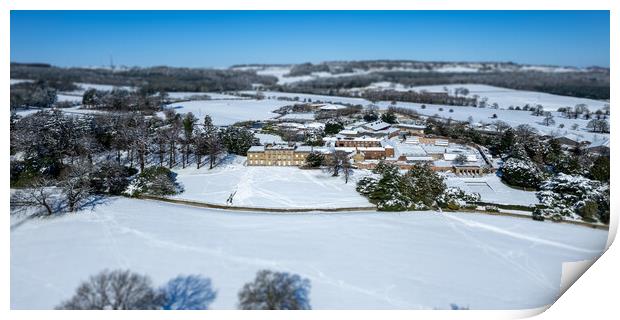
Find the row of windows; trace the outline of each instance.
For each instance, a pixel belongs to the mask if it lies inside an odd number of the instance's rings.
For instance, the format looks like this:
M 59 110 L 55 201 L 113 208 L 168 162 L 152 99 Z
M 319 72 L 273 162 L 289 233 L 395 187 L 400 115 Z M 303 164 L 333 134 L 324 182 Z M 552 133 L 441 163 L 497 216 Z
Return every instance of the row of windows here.
M 284 155 L 276 154 L 272 154 L 268 153 L 266 154 L 263 153 L 259 154 L 248 154 L 248 158 L 252 159 L 259 158 L 271 158 L 288 159 L 293 157 L 298 159 L 301 158 L 305 158 L 307 154 L 282 154 Z
M 277 161 L 257 160 L 249 160 L 248 163 L 250 165 L 267 165 L 282 166 L 286 166 L 301 165 L 305 162 L 303 161 Z

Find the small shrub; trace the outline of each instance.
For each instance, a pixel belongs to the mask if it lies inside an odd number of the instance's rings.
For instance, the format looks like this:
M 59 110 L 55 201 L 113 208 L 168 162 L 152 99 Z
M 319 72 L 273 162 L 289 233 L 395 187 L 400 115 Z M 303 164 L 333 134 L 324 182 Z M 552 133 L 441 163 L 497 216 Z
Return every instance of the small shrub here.
M 146 169 L 135 178 L 129 185 L 125 191 L 125 194 L 134 197 L 144 194 L 161 196 L 177 194 L 183 192 L 183 188 L 176 180 L 177 174 L 164 167 L 151 167 Z

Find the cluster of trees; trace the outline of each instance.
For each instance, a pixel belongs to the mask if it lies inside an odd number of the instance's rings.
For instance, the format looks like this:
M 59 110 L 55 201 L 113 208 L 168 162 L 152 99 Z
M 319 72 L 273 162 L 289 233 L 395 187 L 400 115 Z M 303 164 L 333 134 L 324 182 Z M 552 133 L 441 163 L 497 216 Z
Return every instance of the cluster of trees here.
M 167 93 L 161 92 L 155 95 L 150 94 L 144 90 L 132 91 L 120 88 L 115 88 L 109 91 L 101 90 L 97 90 L 92 88 L 85 91 L 82 98 L 82 108 L 96 109 L 110 111 L 124 111 L 128 112 L 135 111 L 142 111 L 151 113 L 162 110 L 163 106 L 167 99 Z
M 573 107 L 564 107 L 558 108 L 557 112 L 561 113 L 561 115 L 567 118 L 572 119 L 576 119 L 581 118 L 587 120 L 589 120 L 593 118 L 598 119 L 606 119 L 610 114 L 610 108 L 608 104 L 601 109 L 596 110 L 595 112 L 591 112 L 588 107 L 584 104 L 578 104 Z
M 104 270 L 80 284 L 71 298 L 58 305 L 55 309 L 76 310 L 206 310 L 217 297 L 217 292 L 213 287 L 210 279 L 200 275 L 178 276 L 170 280 L 158 289 L 153 286 L 150 277 L 127 270 Z M 238 294 L 238 308 L 244 310 L 304 310 L 311 309 L 309 296 L 310 292 L 310 281 L 295 274 L 265 270 L 260 270 L 253 281 L 245 284 Z
M 48 81 L 38 81 L 34 82 L 22 82 L 11 85 L 10 92 L 10 106 L 11 110 L 19 108 L 35 107 L 38 108 L 48 108 L 57 104 L 57 92 L 64 89 L 69 90 L 75 89 L 72 83 L 68 84 Z
M 293 65 L 288 74 L 285 75 L 285 77 L 293 77 L 300 76 L 309 75 L 315 72 L 330 72 L 329 65 L 323 64 L 301 63 L 303 64 L 299 64 Z
M 496 147 L 504 157 L 504 162 L 501 169 L 501 175 L 503 180 L 510 185 L 537 190 L 538 197 L 546 208 L 537 210 L 537 215 L 554 219 L 571 218 L 580 218 L 587 221 L 600 221 L 607 224 L 609 220 L 609 157 L 602 155 L 593 155 L 588 152 L 580 145 L 568 151 L 563 150 L 556 139 L 545 140 L 541 139 L 534 129 L 527 125 L 521 125 L 514 129 L 508 129 L 502 134 Z
M 324 132 L 324 133 L 328 135 L 332 135 L 336 134 L 342 130 L 344 129 L 344 125 L 341 122 L 337 121 L 329 121 L 325 123 Z
M 609 223 L 610 213 L 610 189 L 609 184 L 600 181 L 592 180 L 582 176 L 573 176 L 560 173 L 542 184 L 537 196 L 545 208 L 538 210 L 537 213 L 543 216 L 556 220 L 560 220 L 566 217 L 575 219 L 580 218 L 587 222 L 599 221 L 605 223 Z
M 446 188 L 443 178 L 436 173 L 426 164 L 422 165 L 420 164 L 416 165 L 404 174 L 400 174 L 398 166 L 381 161 L 372 171 L 378 177 L 370 176 L 364 177 L 358 181 L 356 190 L 361 194 L 367 197 L 370 202 L 377 205 L 378 210 L 387 211 L 425 210 L 437 205 L 436 200 L 444 191 Z
M 459 188 L 453 187 L 447 187 L 443 193 L 439 195 L 436 201 L 439 206 L 451 210 L 458 210 L 462 208 L 474 209 L 478 206 L 474 203 L 481 200 L 481 196 L 477 193 L 468 193 L 463 190 Z
M 143 68 L 136 67 L 117 70 L 85 68 L 63 68 L 42 64 L 29 64 L 11 63 L 11 79 L 38 79 L 48 81 L 95 83 L 109 84 L 119 86 L 128 86 L 141 87 L 149 92 L 172 91 L 206 92 L 217 91 L 250 90 L 253 84 L 261 84 L 266 86 L 275 85 L 277 78 L 272 76 L 259 75 L 253 70 L 232 70 L 189 68 L 179 68 L 162 66 Z
M 49 214 L 59 210 L 48 204 L 58 197 L 59 192 L 53 192 L 53 186 L 60 187 L 70 211 L 78 210 L 80 202 L 85 201 L 93 194 L 122 194 L 133 178 L 132 193 L 168 194 L 181 192 L 182 188 L 175 182 L 175 175 L 168 170 L 178 166 L 184 167 L 194 162 L 198 168 L 204 165 L 203 158 L 207 157 L 210 169 L 214 167 L 225 153 L 244 155 L 254 142 L 253 133 L 244 128 L 232 126 L 224 129 L 215 126 L 208 115 L 201 124 L 191 113 L 184 115 L 177 114 L 172 110 L 167 110 L 163 118 L 135 113 L 107 113 L 88 116 L 69 116 L 56 109 L 38 112 L 22 118 L 13 116 L 11 120 L 11 187 L 23 188 L 11 202 L 18 206 L 43 206 Z M 138 168 L 140 175 L 135 178 Z
M 433 119 L 428 119 L 426 133 L 444 136 L 465 142 L 473 142 L 486 147 L 495 156 L 503 158 L 503 163 L 500 173 L 503 181 L 512 186 L 535 190 L 548 191 L 543 194 L 553 194 L 560 197 L 563 190 L 553 187 L 555 183 L 549 184 L 559 177 L 566 176 L 581 182 L 581 186 L 591 184 L 609 186 L 610 165 L 609 156 L 591 154 L 580 144 L 568 150 L 564 150 L 558 141 L 554 139 L 546 139 L 539 135 L 536 129 L 526 124 L 513 128 L 499 120 L 494 122 L 498 131 L 497 133 L 483 133 L 470 128 L 463 123 Z M 610 211 L 609 206 L 605 201 L 597 201 L 597 214 L 579 214 L 584 202 L 576 197 L 568 197 L 564 206 L 572 209 L 561 211 L 565 214 L 554 212 L 545 214 L 548 216 L 589 217 L 593 216 L 603 222 L 608 221 L 606 212 Z M 542 203 L 551 203 L 551 200 L 546 200 Z M 545 199 L 553 199 L 549 195 Z
M 347 184 L 353 171 L 353 166 L 351 163 L 348 152 L 342 151 L 336 151 L 328 154 L 324 154 L 320 152 L 312 151 L 306 157 L 305 166 L 308 168 L 319 168 L 323 167 L 329 173 L 336 177 L 343 173 L 343 175 Z
M 366 90 L 360 96 L 371 101 L 395 101 L 446 105 L 465 106 L 477 106 L 478 102 L 475 97 L 470 98 L 463 96 L 448 95 L 447 93 L 431 93 L 423 91 L 418 92 L 416 91 L 406 91 L 384 90 Z

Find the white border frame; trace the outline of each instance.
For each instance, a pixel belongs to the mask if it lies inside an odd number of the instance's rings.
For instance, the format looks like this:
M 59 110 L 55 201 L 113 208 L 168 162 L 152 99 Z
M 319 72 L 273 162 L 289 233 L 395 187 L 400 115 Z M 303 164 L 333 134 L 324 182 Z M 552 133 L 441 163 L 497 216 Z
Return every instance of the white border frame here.
M 34 318 L 57 319 L 108 319 L 112 316 L 121 319 L 131 319 L 146 317 L 153 319 L 202 319 L 206 318 L 245 319 L 249 316 L 258 319 L 292 319 L 341 318 L 372 319 L 387 317 L 395 319 L 428 318 L 446 319 L 455 317 L 477 319 L 520 318 L 543 313 L 541 317 L 549 319 L 561 319 L 577 317 L 586 317 L 594 319 L 611 318 L 618 313 L 616 303 L 618 290 L 615 286 L 619 285 L 620 255 L 617 245 L 612 247 L 555 304 L 545 313 L 546 308 L 510 311 L 331 311 L 287 312 L 253 311 L 246 312 L 213 310 L 209 311 L 182 312 L 118 311 L 113 313 L 97 311 L 74 312 L 68 311 L 10 311 L 10 232 L 3 232 L 0 247 L 3 262 L 0 266 L 3 286 L 0 292 L 0 305 L 4 319 L 27 319 Z M 504 0 L 500 1 L 482 0 L 412 0 L 352 1 L 318 0 L 303 2 L 299 1 L 269 0 L 258 1 L 230 0 L 215 2 L 178 0 L 174 1 L 150 0 L 148 4 L 123 0 L 108 0 L 97 3 L 81 0 L 6 0 L 1 3 L 2 48 L 0 56 L 3 71 L 1 101 L 9 101 L 10 45 L 10 10 L 137 10 L 330 10 L 610 10 L 610 68 L 615 65 L 618 55 L 618 42 L 614 40 L 618 29 L 618 1 L 591 0 L 587 1 L 565 0 Z M 8 231 L 10 223 L 8 214 L 9 200 L 9 162 L 6 156 L 2 172 L 3 184 L 1 199 L 6 210 L 3 218 L 3 228 Z M 612 191 L 610 229 L 608 247 L 615 237 L 618 225 L 618 199 Z M 613 136 L 618 124 L 616 117 L 611 115 L 611 153 L 612 159 L 617 159 L 618 144 Z M 611 72 L 611 96 L 618 90 L 618 73 Z M 3 126 L 2 142 L 4 150 L 8 150 L 9 140 L 8 126 Z M 612 181 L 620 174 L 612 165 Z M 9 113 L 4 112 L 2 121 L 7 124 Z

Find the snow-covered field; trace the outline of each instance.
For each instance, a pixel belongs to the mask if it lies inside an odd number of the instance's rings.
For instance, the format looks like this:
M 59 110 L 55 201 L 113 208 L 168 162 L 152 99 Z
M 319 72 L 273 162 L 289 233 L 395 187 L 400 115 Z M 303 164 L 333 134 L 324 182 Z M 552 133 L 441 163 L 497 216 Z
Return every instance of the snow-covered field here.
M 327 208 L 350 207 L 369 207 L 374 206 L 355 190 L 356 184 L 353 177 L 346 185 L 343 177 L 334 177 L 320 170 L 302 170 L 296 167 L 268 167 L 244 166 L 245 157 L 237 157 L 210 170 L 207 165 L 198 169 L 194 166 L 183 169 L 174 170 L 178 173 L 177 179 L 183 184 L 185 191 L 175 198 L 206 202 L 225 205 L 229 196 L 234 192 L 233 203 L 236 206 L 278 208 Z
M 105 91 L 110 91 L 115 88 L 118 88 L 128 90 L 135 90 L 135 88 L 134 87 L 126 86 L 119 86 L 102 84 L 80 83 L 76 83 L 74 84 L 81 88 L 79 89 L 68 93 L 83 94 L 86 90 L 91 89 L 93 89 Z
M 430 116 L 437 115 L 442 118 L 463 121 L 467 121 L 470 115 L 475 122 L 488 123 L 498 120 L 504 121 L 509 125 L 515 127 L 521 124 L 528 124 L 535 128 L 541 133 L 556 136 L 560 136 L 569 134 L 574 135 L 583 140 L 591 141 L 604 140 L 609 138 L 609 134 L 602 134 L 589 132 L 586 128 L 588 120 L 580 119 L 569 119 L 562 117 L 556 112 L 551 112 L 555 117 L 555 124 L 551 126 L 546 126 L 542 124 L 543 118 L 532 115 L 530 111 L 502 110 L 503 109 L 482 108 L 425 104 L 426 108 L 424 110 L 419 103 L 398 102 L 396 106 L 413 109 L 420 114 Z M 377 104 L 382 108 L 386 108 L 390 106 L 390 102 L 381 102 Z M 578 128 L 575 130 L 570 129 L 573 124 L 577 124 Z M 564 128 L 559 128 L 559 124 L 564 124 Z M 497 114 L 497 118 L 492 118 L 493 114 Z M 452 108 L 453 112 L 448 111 Z
M 419 72 L 423 73 L 427 72 L 452 73 L 463 73 L 497 71 L 521 71 L 558 72 L 577 72 L 581 70 L 576 68 L 568 67 L 537 65 L 501 66 L 493 66 L 491 70 L 486 68 L 490 66 L 479 63 L 452 63 L 450 64 L 434 65 L 431 68 L 411 65 L 407 65 L 388 67 L 376 67 L 365 69 L 353 69 L 352 72 L 341 73 L 319 72 L 313 72 L 309 75 L 295 76 L 286 76 L 292 69 L 292 65 L 266 66 L 253 66 L 235 67 L 234 70 L 254 70 L 260 75 L 275 76 L 278 80 L 278 84 L 290 84 L 296 82 L 320 79 L 350 76 L 360 76 L 375 72 Z
M 465 87 L 469 90 L 468 98 L 476 95 L 488 98 L 488 104 L 497 103 L 502 108 L 507 108 L 511 106 L 523 106 L 527 104 L 534 106 L 539 104 L 549 111 L 555 111 L 561 107 L 573 107 L 578 104 L 586 104 L 592 112 L 602 108 L 610 102 L 597 100 L 558 95 L 546 93 L 530 91 L 516 90 L 480 84 L 452 84 L 450 85 L 420 86 L 408 88 L 408 90 L 420 91 L 424 90 L 430 92 L 445 92 L 444 88 L 447 88 L 449 93 L 453 94 L 455 88 Z
M 30 82 L 34 82 L 34 80 L 24 79 L 10 79 L 10 85 L 18 84 L 19 83 Z
M 344 97 L 321 95 L 298 93 L 293 93 L 270 91 L 263 91 L 264 97 L 276 99 L 279 97 L 293 98 L 298 97 L 300 103 L 305 99 L 312 102 L 334 103 L 347 104 L 359 104 L 364 106 L 370 104 L 370 101 L 362 98 L 356 98 Z M 247 94 L 256 94 L 256 91 L 240 91 L 240 93 Z
M 215 125 L 230 125 L 240 121 L 253 120 L 265 120 L 279 115 L 271 112 L 280 107 L 291 104 L 291 102 L 266 99 L 262 100 L 203 100 L 174 103 L 166 106 L 173 109 L 178 113 L 185 113 L 192 112 L 198 118 L 202 120 L 208 113 L 212 118 Z
M 520 190 L 516 188 L 512 188 L 503 183 L 499 177 L 494 174 L 491 174 L 480 177 L 448 177 L 446 180 L 446 185 L 452 187 L 458 187 L 467 192 L 474 193 L 479 193 L 481 196 L 481 201 L 502 204 L 513 204 L 529 206 L 539 203 L 539 201 L 536 196 L 536 192 Z
M 212 309 L 235 309 L 238 290 L 261 269 L 288 271 L 311 279 L 311 304 L 314 309 L 384 309 L 449 308 L 450 302 L 476 309 L 514 309 L 538 307 L 553 302 L 558 294 L 562 262 L 590 259 L 602 253 L 608 232 L 578 226 L 478 214 L 419 212 L 394 214 L 373 212 L 325 214 L 279 214 L 237 213 L 125 198 L 114 198 L 94 210 L 51 219 L 29 221 L 11 230 L 11 309 L 49 309 L 71 296 L 80 282 L 103 269 L 127 268 L 151 276 L 156 286 L 179 274 L 202 274 L 211 278 L 218 293 Z
M 73 102 L 81 103 L 82 101 L 82 95 L 74 94 L 67 94 L 59 93 L 57 96 L 57 101 L 62 102 L 66 101 Z
M 185 99 L 189 98 L 193 96 L 201 96 L 206 95 L 210 97 L 210 99 L 217 100 L 240 100 L 244 98 L 238 96 L 219 93 L 211 92 L 168 92 L 169 98 L 178 99 Z
M 105 113 L 105 111 L 89 109 L 79 109 L 82 107 L 78 105 L 73 107 L 58 109 L 65 113 L 70 114 L 74 114 L 81 115 L 88 114 Z M 52 110 L 50 109 L 31 108 L 27 109 L 21 109 L 16 111 L 15 113 L 20 116 L 24 117 L 35 113 L 42 110 Z

